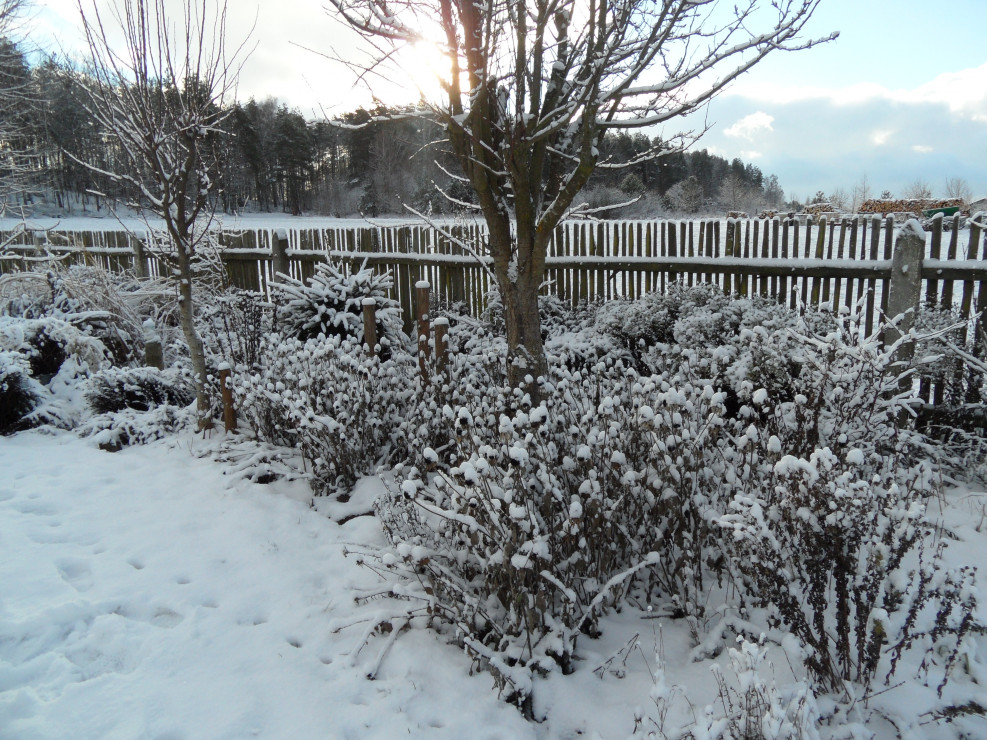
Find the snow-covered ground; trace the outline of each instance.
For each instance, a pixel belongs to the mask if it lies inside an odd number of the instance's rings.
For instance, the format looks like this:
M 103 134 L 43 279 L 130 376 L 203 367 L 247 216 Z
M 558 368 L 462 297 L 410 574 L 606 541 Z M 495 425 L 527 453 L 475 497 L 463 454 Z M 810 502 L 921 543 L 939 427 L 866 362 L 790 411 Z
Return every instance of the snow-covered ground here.
M 669 698 L 669 724 L 695 721 L 718 702 L 712 665 L 723 666 L 727 681 L 737 681 L 726 658 L 696 660 L 687 625 L 628 608 L 606 619 L 603 639 L 582 642 L 575 674 L 554 674 L 538 684 L 534 710 L 542 723 L 526 723 L 516 710 L 499 699 L 489 674 L 471 672 L 470 660 L 446 638 L 424 629 L 367 637 L 365 624 L 387 605 L 375 600 L 358 605 L 353 597 L 375 592 L 381 581 L 344 552 L 384 542 L 376 519 L 363 515 L 340 525 L 313 507 L 305 483 L 254 484 L 227 474 L 229 467 L 204 455 L 217 444 L 190 435 L 110 454 L 69 433 L 30 432 L 0 440 L 0 736 L 6 740 L 261 738 L 627 738 L 634 730 L 634 716 L 656 717 L 652 694 Z M 919 709 L 934 704 L 936 694 L 908 669 L 903 683 L 859 711 L 858 735 L 832 736 L 892 738 L 898 735 L 877 711 L 907 718 L 905 738 L 954 737 L 947 725 L 918 726 Z M 958 538 L 950 544 L 950 562 L 984 566 L 986 494 L 951 493 L 944 519 Z M 773 646 L 760 673 L 783 689 L 793 683 L 792 665 L 781 648 Z M 971 681 L 987 682 L 981 655 L 955 679 L 960 695 L 970 696 Z M 354 492 L 351 509 L 375 495 L 380 481 L 365 479 Z M 973 738 L 987 738 L 987 720 L 965 723 Z M 664 660 L 667 676 L 657 670 L 656 651 Z
M 427 630 L 404 633 L 387 655 L 375 681 L 366 678 L 387 642 L 378 637 L 360 652 L 365 630 L 358 624 L 336 633 L 334 628 L 359 618 L 353 595 L 376 584 L 376 576 L 342 554 L 347 542 L 374 543 L 383 538 L 373 518 L 363 516 L 341 526 L 310 508 L 306 485 L 231 483 L 222 466 L 192 455 L 195 442 L 130 448 L 111 455 L 70 434 L 25 433 L 0 442 L 0 738 L 63 740 L 246 738 L 525 738 L 536 734 L 514 709 L 499 700 L 488 674 L 468 679 L 469 660 Z

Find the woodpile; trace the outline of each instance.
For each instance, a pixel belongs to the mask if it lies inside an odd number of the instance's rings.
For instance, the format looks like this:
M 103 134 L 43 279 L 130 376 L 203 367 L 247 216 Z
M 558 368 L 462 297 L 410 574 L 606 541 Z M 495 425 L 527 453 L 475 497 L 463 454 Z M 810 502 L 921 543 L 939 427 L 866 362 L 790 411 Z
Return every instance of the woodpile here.
M 828 215 L 829 214 L 839 212 L 831 203 L 825 202 L 817 203 L 810 204 L 805 207 L 803 212 L 814 216 Z
M 875 214 L 884 215 L 902 213 L 908 213 L 919 216 L 923 210 L 958 207 L 962 209 L 964 205 L 962 199 L 956 198 L 950 199 L 872 199 L 865 201 L 857 211 L 862 214 Z

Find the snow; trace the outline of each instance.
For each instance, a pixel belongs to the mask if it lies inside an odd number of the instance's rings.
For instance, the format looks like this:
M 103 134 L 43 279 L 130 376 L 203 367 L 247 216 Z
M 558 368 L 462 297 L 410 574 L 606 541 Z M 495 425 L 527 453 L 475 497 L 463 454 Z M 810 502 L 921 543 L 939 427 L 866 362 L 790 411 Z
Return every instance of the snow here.
M 380 530 L 371 517 L 359 517 L 341 526 L 310 508 L 304 485 L 233 483 L 216 463 L 194 457 L 197 440 L 183 440 L 181 445 L 136 447 L 110 455 L 73 436 L 30 433 L 0 440 L 0 541 L 4 553 L 0 567 L 0 736 L 19 739 L 154 738 L 481 738 L 534 737 L 534 729 L 496 695 L 486 674 L 467 680 L 468 662 L 458 650 L 426 630 L 414 630 L 396 641 L 374 682 L 366 678 L 383 646 L 377 639 L 361 651 L 362 627 L 333 631 L 355 618 L 354 594 L 377 583 L 374 575 L 343 554 L 347 542 L 380 543 Z
M 30 432 L 0 439 L 0 542 L 5 556 L 0 561 L 0 722 L 3 738 L 59 740 L 122 738 L 541 738 L 628 739 L 639 716 L 647 729 L 663 707 L 669 728 L 707 716 L 716 721 L 717 674 L 731 686 L 762 681 L 788 696 L 805 676 L 792 674 L 800 648 L 791 635 L 771 635 L 763 648 L 746 642 L 737 650 L 721 651 L 725 629 L 744 630 L 743 620 L 728 616 L 694 649 L 687 620 L 659 619 L 648 610 L 625 609 L 604 619 L 602 638 L 581 642 L 576 672 L 566 677 L 556 671 L 538 682 L 534 711 L 543 722 L 529 723 L 499 697 L 488 673 L 471 673 L 471 661 L 444 636 L 416 627 L 396 636 L 366 635 L 364 622 L 387 607 L 377 600 L 358 606 L 353 596 L 374 591 L 381 581 L 344 553 L 384 543 L 375 518 L 361 515 L 341 525 L 311 507 L 311 494 L 302 481 L 258 485 L 225 475 L 224 465 L 204 456 L 214 443 L 190 436 L 107 454 L 71 434 Z M 985 536 L 974 528 L 986 494 L 955 491 L 946 507 L 947 522 L 960 537 L 950 546 L 955 562 L 981 562 Z M 878 697 L 880 711 L 930 703 L 934 690 L 909 682 Z M 383 492 L 380 480 L 369 477 L 356 485 L 352 499 L 365 501 Z M 874 711 L 867 726 L 877 740 L 896 736 Z M 764 664 L 759 671 L 730 662 L 753 651 Z M 974 680 L 987 680 L 987 672 L 979 659 L 968 666 Z M 913 736 L 942 738 L 943 724 Z M 572 503 L 570 517 L 581 516 L 580 507 Z

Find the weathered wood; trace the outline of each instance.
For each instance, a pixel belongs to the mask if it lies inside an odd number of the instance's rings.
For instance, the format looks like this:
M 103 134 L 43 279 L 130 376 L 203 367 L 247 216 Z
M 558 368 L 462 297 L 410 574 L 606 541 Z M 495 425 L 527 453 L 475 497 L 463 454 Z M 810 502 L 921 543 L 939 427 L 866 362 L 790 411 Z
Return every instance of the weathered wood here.
M 925 241 L 924 237 L 909 227 L 918 223 L 910 221 L 898 236 L 895 243 L 889 280 L 890 290 L 887 312 L 889 318 L 897 321 L 896 326 L 887 330 L 884 339 L 887 346 L 891 345 L 909 331 L 914 325 L 917 313 L 920 308 Z M 898 357 L 903 360 L 909 359 L 915 350 L 911 342 L 906 342 L 899 350 Z
M 273 282 L 282 282 L 284 279 L 278 276 L 282 275 L 290 275 L 290 265 L 287 252 L 289 243 L 287 230 L 279 229 L 275 233 L 272 242 L 272 273 L 271 278 Z
M 377 353 L 377 347 L 378 341 L 376 329 L 376 299 L 372 297 L 362 298 L 362 309 L 364 336 L 364 344 L 370 357 L 375 357 Z
M 416 329 L 419 369 L 423 383 L 429 383 L 431 372 L 430 327 L 429 307 L 430 299 L 430 284 L 426 281 L 421 280 L 416 283 L 415 289 Z
M 225 431 L 229 433 L 237 430 L 237 422 L 232 388 L 230 384 L 231 370 L 228 365 L 223 365 L 219 371 L 219 377 L 221 389 L 221 395 L 223 407 L 223 418 Z

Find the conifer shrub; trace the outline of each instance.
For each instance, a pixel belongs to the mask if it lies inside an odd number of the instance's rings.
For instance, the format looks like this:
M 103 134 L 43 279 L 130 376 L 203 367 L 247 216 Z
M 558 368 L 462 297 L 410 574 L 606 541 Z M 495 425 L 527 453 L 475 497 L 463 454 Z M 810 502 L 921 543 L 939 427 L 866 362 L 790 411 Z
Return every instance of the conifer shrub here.
M 396 340 L 401 327 L 400 308 L 387 294 L 394 282 L 389 273 L 379 274 L 364 266 L 354 272 L 344 263 L 327 262 L 316 264 L 314 275 L 305 283 L 291 278 L 271 285 L 278 304 L 277 318 L 279 330 L 285 335 L 304 342 L 319 336 L 348 338 L 356 340 L 358 346 L 364 342 L 362 301 L 366 298 L 376 298 L 377 335 L 383 355 L 387 356 L 391 342 Z

